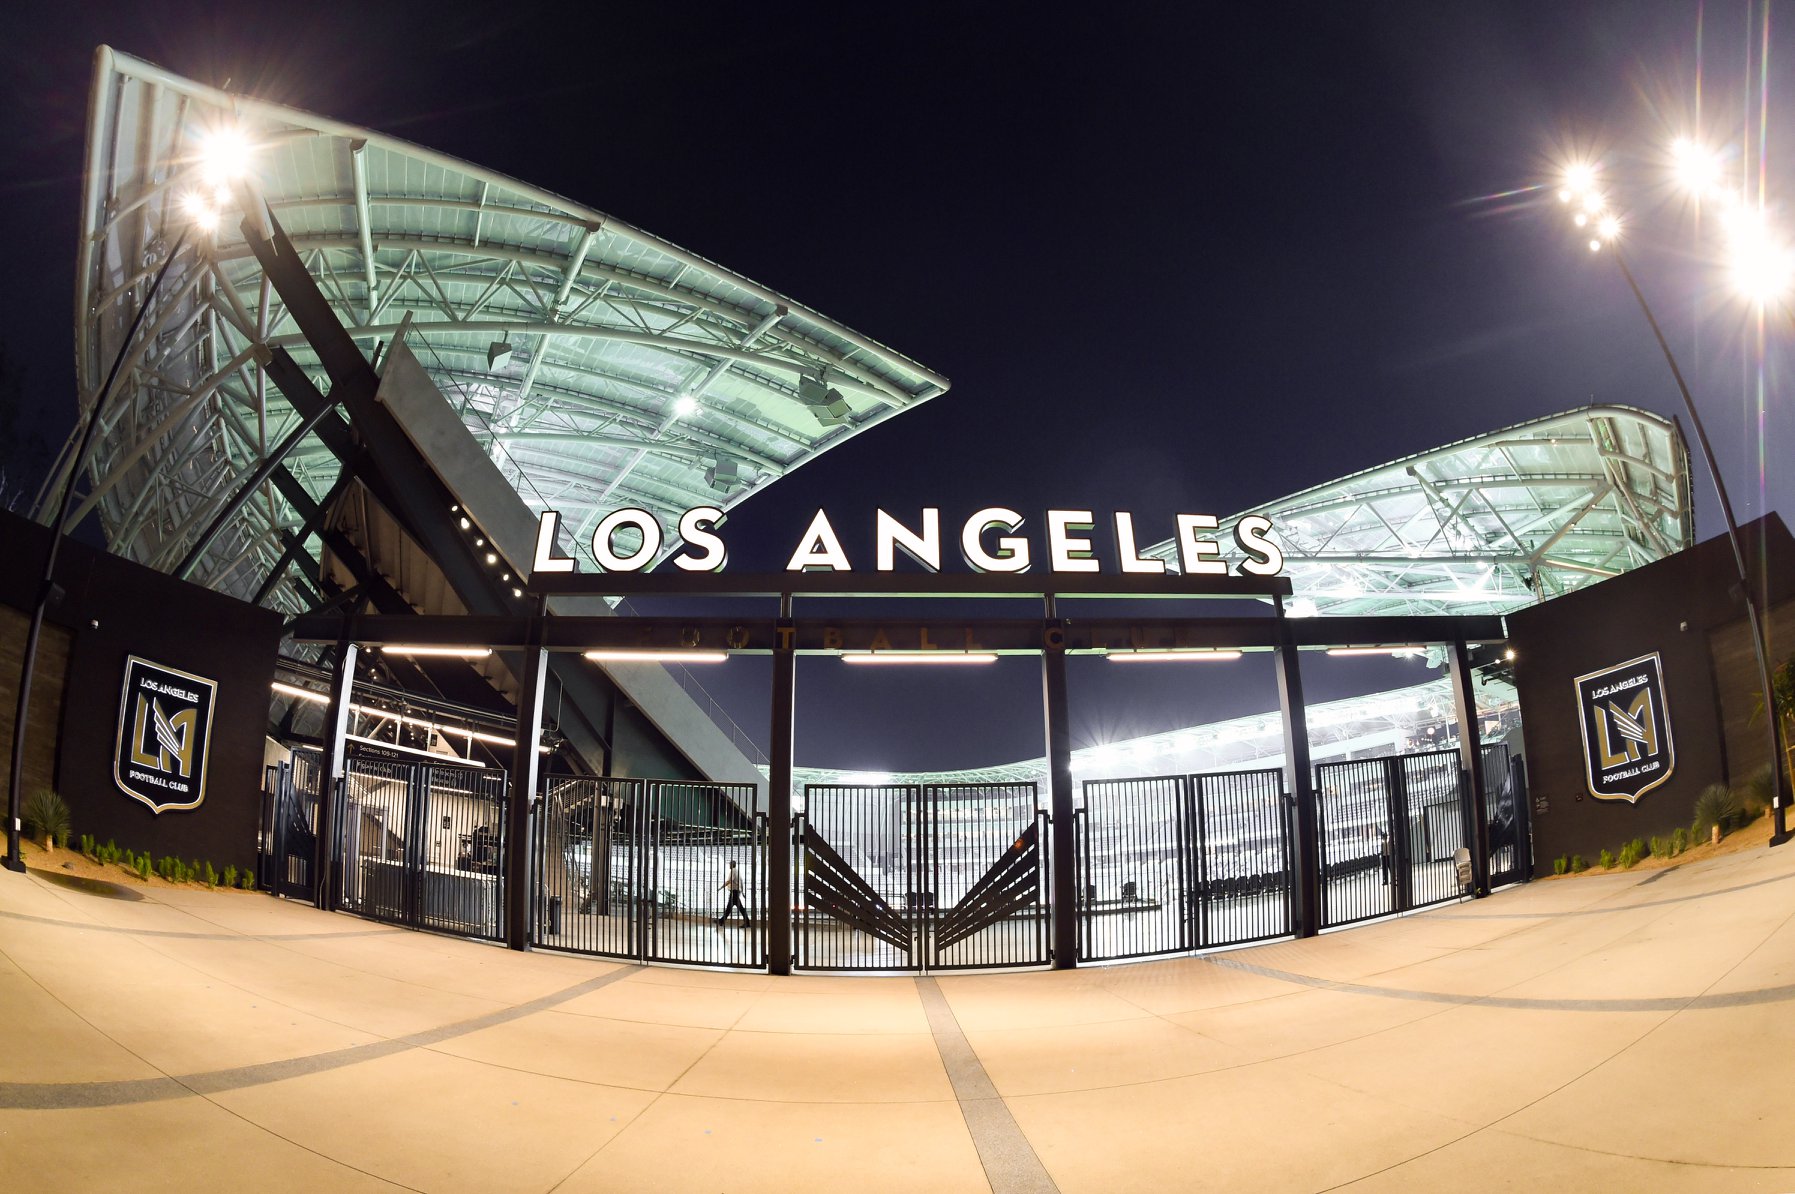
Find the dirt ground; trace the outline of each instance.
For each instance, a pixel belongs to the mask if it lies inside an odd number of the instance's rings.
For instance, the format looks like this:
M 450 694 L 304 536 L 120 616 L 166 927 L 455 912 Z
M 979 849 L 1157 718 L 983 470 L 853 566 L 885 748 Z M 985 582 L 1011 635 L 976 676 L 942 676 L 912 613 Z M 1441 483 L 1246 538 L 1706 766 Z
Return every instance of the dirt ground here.
M 129 870 L 121 864 L 102 864 L 84 855 L 77 849 L 59 847 L 46 853 L 39 842 L 29 838 L 21 838 L 21 851 L 24 862 L 29 869 L 47 871 L 53 870 L 79 877 L 115 883 L 129 889 L 206 888 L 203 881 L 174 884 L 154 874 L 147 880 L 141 879 L 134 870 Z M 221 876 L 219 891 L 231 890 L 239 894 L 253 894 L 239 889 L 225 889 L 222 884 L 222 863 L 211 859 Z M 208 860 L 201 858 L 202 865 Z
M 1723 838 L 1718 844 L 1704 842 L 1670 858 L 1647 857 L 1626 871 L 1630 873 L 1641 873 L 1664 869 L 1710 858 L 1733 854 L 1766 846 L 1772 831 L 1773 818 L 1767 813 Z M 1545 881 L 1555 881 L 1621 873 L 1623 869 L 1618 866 L 1603 868 L 1596 865 L 1594 857 L 1588 857 L 1590 869 L 1576 874 L 1542 876 Z M 1617 853 L 1623 843 L 1617 841 L 1609 848 Z M 1544 860 L 1549 868 L 1551 860 Z

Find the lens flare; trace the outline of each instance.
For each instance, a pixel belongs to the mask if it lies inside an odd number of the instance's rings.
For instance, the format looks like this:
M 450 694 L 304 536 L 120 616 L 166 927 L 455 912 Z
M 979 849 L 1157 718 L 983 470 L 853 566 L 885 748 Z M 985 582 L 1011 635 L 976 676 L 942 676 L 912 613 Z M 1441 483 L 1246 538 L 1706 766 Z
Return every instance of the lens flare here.
M 199 139 L 198 159 L 201 176 L 213 187 L 224 186 L 248 173 L 253 147 L 240 128 L 226 126 L 211 130 Z

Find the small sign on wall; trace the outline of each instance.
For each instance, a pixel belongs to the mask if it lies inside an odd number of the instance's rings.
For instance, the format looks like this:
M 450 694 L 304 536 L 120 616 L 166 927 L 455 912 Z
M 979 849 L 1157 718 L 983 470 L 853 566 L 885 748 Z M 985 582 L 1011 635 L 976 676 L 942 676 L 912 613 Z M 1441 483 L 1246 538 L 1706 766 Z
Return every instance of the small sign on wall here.
M 1660 655 L 1654 652 L 1575 679 L 1583 737 L 1585 769 L 1589 793 L 1597 799 L 1634 801 L 1671 778 L 1675 763 L 1674 745 L 1665 696 Z
M 204 799 L 209 738 L 217 686 L 212 680 L 133 656 L 127 656 L 114 763 L 114 777 L 120 789 L 157 813 L 197 808 Z

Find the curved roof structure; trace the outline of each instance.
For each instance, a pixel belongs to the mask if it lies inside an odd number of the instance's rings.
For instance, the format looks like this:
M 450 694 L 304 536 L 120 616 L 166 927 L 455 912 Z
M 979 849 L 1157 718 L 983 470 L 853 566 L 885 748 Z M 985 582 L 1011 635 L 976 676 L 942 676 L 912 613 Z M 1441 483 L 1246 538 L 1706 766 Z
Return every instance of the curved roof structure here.
M 264 199 L 364 353 L 400 334 L 477 441 L 531 509 L 557 508 L 577 544 L 602 510 L 638 504 L 670 522 L 694 504 L 727 507 L 854 434 L 947 390 L 947 379 L 794 301 L 598 210 L 407 142 L 278 105 L 222 92 L 102 47 L 92 100 L 75 315 L 80 402 L 89 410 L 156 272 L 187 234 L 193 238 L 145 311 L 147 331 L 127 354 L 89 464 L 92 482 L 74 521 L 97 509 L 114 551 L 165 569 L 183 557 L 229 491 L 300 421 L 263 372 L 271 349 L 284 346 L 316 379 L 322 376 L 309 346 L 268 286 L 237 228 L 239 212 Z M 272 488 L 199 559 L 191 578 L 242 597 L 258 592 L 300 516 Z M 203 149 L 221 131 L 239 130 L 251 151 L 234 206 L 212 231 L 192 228 L 183 197 L 212 195 Z M 327 495 L 339 468 L 321 443 L 303 442 L 287 465 L 314 500 Z M 310 603 L 279 581 L 265 600 L 291 610 Z
M 1223 520 L 1221 539 L 1249 512 L 1271 517 L 1294 589 L 1293 613 L 1350 615 L 1397 614 L 1502 614 L 1661 558 L 1693 544 L 1687 448 L 1674 422 L 1640 409 L 1601 404 L 1544 417 L 1404 458 L 1327 483 Z M 1170 540 L 1146 551 L 1178 566 L 1175 546 Z

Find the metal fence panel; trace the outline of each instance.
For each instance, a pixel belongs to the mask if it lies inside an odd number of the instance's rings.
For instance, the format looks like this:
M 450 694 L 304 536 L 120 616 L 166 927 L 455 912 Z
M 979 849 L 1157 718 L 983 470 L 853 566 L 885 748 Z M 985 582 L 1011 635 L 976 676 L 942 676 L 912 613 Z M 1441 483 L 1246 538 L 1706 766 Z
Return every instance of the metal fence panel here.
M 346 760 L 342 815 L 340 819 L 342 869 L 340 907 L 373 919 L 409 924 L 415 921 L 415 887 L 410 878 L 419 861 L 417 808 L 414 778 L 418 768 L 411 764 L 353 757 Z
M 1530 871 L 1525 815 L 1524 773 L 1504 743 L 1483 746 L 1482 763 L 1488 817 L 1489 875 L 1491 887 L 1522 881 Z
M 913 923 L 926 903 L 925 886 L 918 871 L 919 789 L 909 785 L 805 785 L 803 812 L 796 818 L 793 885 L 795 966 L 802 969 L 905 971 L 919 968 Z
M 1287 935 L 1293 932 L 1292 905 L 1294 896 L 1290 812 L 1281 769 L 1261 769 L 1191 776 L 1189 822 L 1195 847 L 1186 873 L 1194 872 L 1193 947 L 1214 947 Z
M 1468 832 L 1470 812 L 1458 750 L 1400 756 L 1401 786 L 1404 834 L 1400 846 L 1406 862 L 1405 910 L 1455 899 L 1461 894 L 1455 860 L 1456 851 L 1469 846 Z
M 416 783 L 422 804 L 421 830 L 415 879 L 417 924 L 428 929 L 496 940 L 503 937 L 503 863 L 506 839 L 507 774 L 499 770 L 426 764 L 417 769 Z
M 647 814 L 642 828 L 647 852 L 639 898 L 644 911 L 644 959 L 746 968 L 766 967 L 767 872 L 765 820 L 752 814 L 756 792 L 755 785 L 653 781 L 648 786 Z M 738 886 L 739 902 L 729 901 L 731 881 Z
M 1391 767 L 1392 758 L 1376 758 L 1317 764 L 1314 769 L 1320 842 L 1322 925 L 1331 927 L 1395 912 L 1401 907 L 1397 886 L 1402 876 L 1397 853 L 1402 843 L 1392 834 L 1396 784 L 1400 782 L 1400 771 Z
M 543 947 L 629 959 L 641 957 L 638 898 L 644 859 L 641 830 L 645 785 L 640 780 L 552 775 L 543 778 L 543 801 L 536 817 L 537 880 L 532 943 Z
M 1189 816 L 1192 807 L 1189 776 L 1167 776 L 1135 779 L 1089 780 L 1082 784 L 1083 807 L 1077 815 L 1077 835 L 1079 950 L 1083 960 L 1109 960 L 1181 952 L 1196 948 L 1200 882 L 1193 850 L 1196 828 Z
M 928 968 L 961 969 L 1042 965 L 1048 961 L 1051 935 L 1045 847 L 1047 832 L 1036 783 L 929 785 L 921 791 L 921 803 L 930 831 L 924 834 L 928 899 L 922 917 L 929 930 Z

